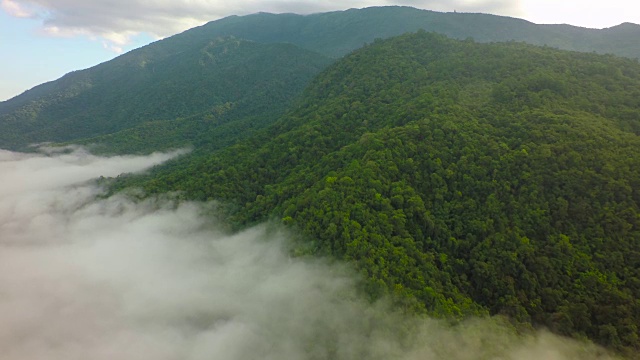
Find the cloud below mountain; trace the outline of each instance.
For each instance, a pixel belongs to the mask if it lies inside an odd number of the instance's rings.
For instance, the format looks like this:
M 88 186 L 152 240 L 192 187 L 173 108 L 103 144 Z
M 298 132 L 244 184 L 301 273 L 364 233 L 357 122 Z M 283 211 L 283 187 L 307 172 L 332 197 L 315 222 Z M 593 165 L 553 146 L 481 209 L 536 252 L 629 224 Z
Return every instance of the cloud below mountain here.
M 287 233 L 266 225 L 229 235 L 213 216 L 215 205 L 173 201 L 170 197 L 137 200 L 121 195 L 100 200 L 101 189 L 89 179 L 102 175 L 114 176 L 122 172 L 141 171 L 178 154 L 158 154 L 147 157 L 99 158 L 76 148 L 69 153 L 19 154 L 0 150 L 0 320 L 0 358 L 6 360 L 46 359 L 50 360 L 103 359 L 137 360 L 264 359 L 517 359 L 606 359 L 591 347 L 546 334 L 517 337 L 497 320 L 471 320 L 452 328 L 438 321 L 401 316 L 382 303 L 369 304 L 355 292 L 357 280 L 348 268 L 318 259 L 290 257 Z

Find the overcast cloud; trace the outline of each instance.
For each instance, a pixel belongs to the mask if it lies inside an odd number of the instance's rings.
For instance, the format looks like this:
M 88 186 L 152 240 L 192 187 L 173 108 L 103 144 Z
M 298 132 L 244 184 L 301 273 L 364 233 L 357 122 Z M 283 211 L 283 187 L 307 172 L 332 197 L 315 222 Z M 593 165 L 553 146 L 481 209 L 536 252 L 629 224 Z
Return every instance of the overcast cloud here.
M 411 0 L 400 1 L 380 0 L 317 1 L 313 0 L 244 0 L 230 1 L 208 0 L 157 0 L 152 2 L 145 0 L 94 0 L 90 1 L 68 0 L 1 0 L 2 8 L 12 16 L 38 19 L 43 22 L 43 31 L 49 35 L 60 36 L 84 35 L 105 40 L 105 45 L 116 50 L 130 41 L 131 37 L 139 33 L 148 33 L 160 38 L 168 36 L 198 25 L 230 15 L 242 15 L 261 11 L 278 13 L 289 12 L 305 14 L 317 12 L 382 5 L 404 5 L 433 10 L 450 11 L 485 12 L 518 15 L 518 1 L 506 0 Z
M 214 205 L 183 203 L 157 197 L 137 202 L 122 196 L 97 200 L 100 189 L 86 181 L 91 177 L 141 170 L 177 154 L 137 157 L 99 158 L 77 149 L 69 154 L 29 155 L 0 151 L 0 354 L 0 359 L 7 360 L 203 360 L 408 359 L 446 359 L 461 360 L 484 359 L 607 359 L 593 349 L 544 333 L 519 339 L 492 320 L 472 320 L 454 329 L 434 320 L 402 317 L 382 304 L 369 305 L 354 292 L 356 277 L 344 266 L 330 265 L 319 259 L 292 258 L 288 253 L 287 234 L 263 225 L 234 235 L 226 234 L 210 215 Z

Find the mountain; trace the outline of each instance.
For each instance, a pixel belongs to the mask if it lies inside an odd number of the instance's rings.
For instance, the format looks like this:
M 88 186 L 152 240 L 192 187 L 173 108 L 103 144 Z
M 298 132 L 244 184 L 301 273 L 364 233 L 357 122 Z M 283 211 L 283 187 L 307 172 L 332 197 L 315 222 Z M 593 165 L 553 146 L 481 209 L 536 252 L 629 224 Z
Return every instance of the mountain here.
M 260 14 L 227 17 L 138 49 L 90 69 L 73 72 L 56 81 L 40 85 L 12 99 L 0 103 L 0 148 L 23 149 L 30 143 L 71 141 L 102 144 L 104 151 L 118 152 L 147 151 L 185 145 L 223 147 L 274 121 L 300 92 L 311 78 L 330 63 L 329 58 L 338 58 L 372 41 L 422 29 L 461 39 L 472 37 L 479 42 L 519 41 L 571 50 L 617 54 L 629 57 L 640 57 L 640 25 L 628 24 L 602 30 L 587 29 L 564 25 L 538 25 L 519 19 L 484 14 L 442 13 L 406 7 L 376 7 L 301 16 L 293 14 Z
M 562 25 L 537 25 L 517 19 L 480 14 L 447 14 L 402 7 L 385 7 L 310 15 L 264 14 L 225 18 L 154 43 L 87 70 L 73 72 L 56 81 L 44 84 L 0 104 L 0 147 L 16 149 L 42 141 L 94 144 L 97 151 L 127 153 L 190 146 L 196 148 L 192 154 L 138 177 L 122 176 L 111 185 L 112 192 L 133 185 L 153 194 L 171 191 L 188 200 L 218 200 L 232 226 L 238 228 L 271 219 L 297 230 L 307 241 L 301 251 L 348 260 L 366 278 L 364 289 L 372 300 L 389 295 L 402 310 L 455 319 L 486 313 L 506 316 L 521 327 L 546 327 L 559 334 L 591 340 L 627 355 L 640 354 L 640 101 L 639 25 L 627 24 L 599 31 Z M 614 53 L 628 58 L 593 53 Z
M 120 137 L 119 151 L 137 151 L 141 147 L 162 147 L 172 143 L 183 147 L 187 141 L 196 145 L 206 140 L 197 138 L 211 130 L 233 121 L 233 132 L 242 133 L 248 128 L 257 128 L 275 118 L 304 87 L 309 80 L 330 62 L 328 58 L 290 44 L 264 44 L 229 37 L 204 38 L 188 47 L 177 46 L 172 42 L 160 42 L 127 54 L 93 68 L 68 74 L 57 81 L 42 85 L 0 105 L 0 145 L 13 148 L 36 142 L 53 141 L 58 142 L 82 139 L 129 130 L 127 134 Z
M 640 104 L 640 65 L 633 60 L 604 55 L 569 52 L 517 43 L 485 44 L 453 40 L 437 34 L 420 32 L 372 43 L 336 62 L 314 79 L 293 108 L 271 126 L 222 151 L 196 156 L 156 170 L 145 177 L 121 177 L 115 189 L 138 185 L 151 194 L 178 190 L 188 199 L 221 199 L 228 204 L 229 217 L 238 227 L 272 218 L 299 230 L 311 243 L 308 252 L 326 254 L 352 262 L 368 280 L 365 291 L 373 298 L 391 293 L 404 308 L 445 317 L 463 317 L 473 314 L 502 314 L 523 325 L 543 326 L 561 334 L 588 339 L 630 355 L 640 351 Z
M 637 41 L 640 31 L 640 25 L 627 23 L 608 29 L 598 30 L 565 25 L 540 25 L 516 18 L 476 13 L 445 13 L 398 6 L 387 6 L 322 13 L 303 16 L 294 14 L 272 14 L 262 13 L 245 16 L 234 16 L 209 23 L 197 29 L 197 31 L 236 36 L 260 42 L 288 42 L 333 57 L 340 57 L 378 38 L 386 38 L 422 29 L 426 31 L 440 33 L 452 38 L 463 39 L 471 37 L 480 42 L 492 42 L 521 41 L 538 45 L 545 45 L 562 49 L 586 52 L 611 53 L 634 58 L 640 58 L 640 46 Z

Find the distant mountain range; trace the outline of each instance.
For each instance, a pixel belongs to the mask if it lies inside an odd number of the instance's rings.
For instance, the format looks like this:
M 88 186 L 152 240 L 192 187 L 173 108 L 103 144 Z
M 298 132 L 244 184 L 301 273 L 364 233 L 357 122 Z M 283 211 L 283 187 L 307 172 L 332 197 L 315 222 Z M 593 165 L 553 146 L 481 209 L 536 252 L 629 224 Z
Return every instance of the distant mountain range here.
M 595 30 L 563 25 L 538 25 L 519 19 L 484 14 L 442 13 L 406 7 L 376 7 L 301 16 L 293 14 L 260 14 L 228 17 L 151 44 L 89 69 L 70 73 L 58 80 L 38 86 L 12 99 L 0 103 L 0 146 L 13 149 L 24 148 L 26 144 L 47 141 L 70 141 L 110 134 L 141 126 L 145 129 L 154 128 L 160 133 L 163 127 L 181 127 L 184 132 L 201 134 L 211 131 L 225 133 L 211 137 L 229 140 L 229 134 L 235 133 L 234 138 L 269 123 L 276 118 L 311 78 L 330 63 L 329 58 L 338 58 L 372 41 L 422 29 L 461 39 L 471 38 L 480 42 L 522 41 L 533 44 L 586 52 L 610 53 L 628 57 L 640 58 L 640 25 L 626 23 L 609 29 Z M 201 120 L 213 116 L 220 118 L 221 105 L 226 109 L 224 119 L 217 122 L 186 125 L 178 119 L 196 116 L 192 120 Z M 230 129 L 212 129 L 222 122 L 228 124 L 243 119 L 243 126 L 235 125 Z M 157 145 L 179 145 L 174 141 L 161 141 Z M 238 39 L 242 45 L 229 45 Z M 125 149 L 138 150 L 144 146 Z M 259 113 L 260 120 L 252 118 Z
M 521 41 L 537 45 L 544 45 L 561 49 L 588 52 L 607 53 L 636 58 L 640 57 L 640 46 L 637 41 L 640 31 L 640 25 L 627 23 L 603 30 L 582 28 L 569 25 L 538 25 L 522 19 L 478 13 L 444 13 L 405 7 L 374 7 L 370 8 L 307 15 L 283 14 L 276 15 L 263 13 L 240 17 L 234 16 L 209 23 L 192 31 L 217 35 L 231 35 L 260 42 L 288 42 L 333 57 L 342 56 L 377 38 L 386 38 L 421 29 L 459 39 L 471 38 L 479 42 L 492 42 Z
M 640 67 L 636 60 L 594 54 L 569 52 L 518 43 L 483 44 L 470 41 L 457 41 L 432 33 L 420 32 L 374 42 L 344 57 L 314 78 L 293 107 L 272 125 L 221 151 L 194 154 L 141 177 L 121 178 L 116 187 L 140 186 L 148 193 L 179 192 L 191 200 L 217 199 L 228 205 L 229 221 L 239 227 L 272 218 L 296 228 L 311 240 L 310 251 L 352 261 L 368 280 L 366 290 L 373 298 L 392 293 L 403 306 L 435 315 L 458 318 L 474 314 L 502 314 L 522 325 L 543 326 L 561 334 L 590 339 L 628 354 L 639 354 L 640 292 Z

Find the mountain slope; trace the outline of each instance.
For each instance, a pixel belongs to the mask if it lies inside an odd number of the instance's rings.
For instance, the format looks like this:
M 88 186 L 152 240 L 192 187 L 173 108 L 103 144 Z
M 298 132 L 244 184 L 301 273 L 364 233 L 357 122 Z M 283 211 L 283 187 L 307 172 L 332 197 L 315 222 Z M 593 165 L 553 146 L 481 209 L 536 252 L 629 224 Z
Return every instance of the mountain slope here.
M 217 133 L 209 144 L 233 140 L 227 135 L 267 124 L 296 96 L 309 79 L 329 62 L 322 56 L 279 43 L 287 43 L 334 58 L 342 56 L 377 38 L 384 38 L 423 29 L 462 39 L 472 37 L 481 42 L 506 41 L 514 40 L 572 50 L 606 52 L 631 57 L 640 57 L 640 25 L 628 24 L 602 30 L 587 29 L 564 25 L 537 25 L 523 20 L 484 14 L 442 13 L 405 7 L 376 7 L 301 16 L 292 14 L 257 14 L 239 17 L 231 16 L 154 43 L 87 70 L 73 72 L 56 81 L 44 84 L 0 104 L 0 148 L 23 148 L 29 143 L 47 141 L 71 141 L 111 134 L 108 138 L 95 138 L 90 140 L 105 143 L 112 141 L 123 147 L 111 147 L 110 151 L 145 151 L 161 149 L 165 144 L 206 143 L 205 136 L 193 139 L 192 134 L 202 134 L 212 130 Z M 207 111 L 229 103 L 244 115 L 227 114 L 225 122 L 232 128 L 215 130 L 202 119 L 217 115 Z M 228 39 L 229 36 L 257 42 L 261 44 Z M 189 124 L 183 120 L 188 117 L 199 123 Z M 143 135 L 153 128 L 153 137 Z M 173 128 L 182 129 L 177 133 L 171 133 Z
M 372 297 L 393 293 L 404 306 L 442 316 L 461 316 L 486 312 L 507 315 L 516 322 L 547 327 L 559 333 L 594 340 L 603 345 L 631 354 L 640 350 L 638 325 L 640 321 L 640 174 L 640 66 L 635 61 L 609 56 L 567 52 L 521 44 L 478 44 L 422 32 L 373 43 L 333 64 L 312 82 L 297 107 L 266 130 L 222 152 L 175 163 L 144 178 L 121 178 L 118 186 L 142 186 L 147 192 L 182 191 L 185 197 L 196 199 L 222 199 L 232 204 L 232 218 L 240 225 L 275 217 L 301 230 L 313 243 L 312 250 L 352 261 L 368 280 L 367 290 Z
M 387 7 L 373 7 L 307 15 L 262 13 L 239 17 L 234 16 L 209 23 L 193 31 L 230 35 L 265 43 L 280 42 L 287 42 L 334 57 L 340 57 L 378 38 L 386 38 L 421 29 L 446 35 L 450 37 L 461 39 L 472 37 L 477 41 L 486 42 L 521 41 L 538 45 L 546 45 L 563 49 L 587 52 L 609 53 L 636 58 L 640 57 L 640 45 L 637 40 L 640 35 L 640 25 L 627 23 L 608 29 L 599 30 L 583 28 L 567 25 L 539 25 L 520 19 L 487 14 L 465 13 L 444 13 L 407 7 L 391 6 Z
M 180 47 L 172 48 L 171 43 L 163 45 L 164 54 L 152 50 L 159 46 L 133 52 L 90 69 L 71 73 L 56 82 L 45 84 L 6 103 L 0 109 L 0 124 L 5 131 L 0 133 L 0 144 L 15 147 L 31 142 L 54 141 L 67 141 L 108 134 L 138 126 L 148 121 L 173 120 L 198 115 L 199 129 L 218 126 L 222 122 L 233 121 L 245 117 L 255 117 L 254 126 L 278 115 L 306 84 L 309 79 L 329 63 L 329 59 L 289 44 L 263 44 L 232 38 L 211 38 L 207 41 L 184 49 Z M 173 133 L 171 125 L 167 137 L 184 142 L 184 133 Z M 142 142 L 143 147 L 150 147 L 149 143 Z

